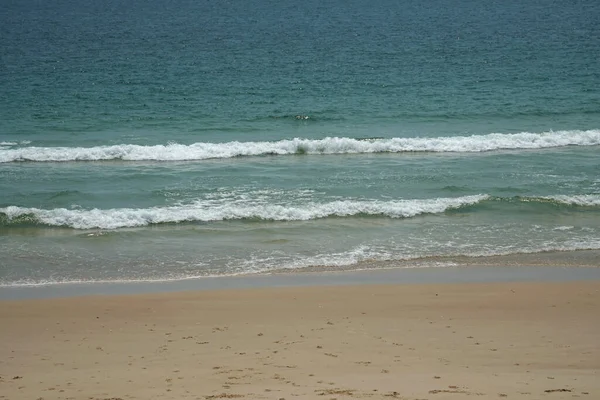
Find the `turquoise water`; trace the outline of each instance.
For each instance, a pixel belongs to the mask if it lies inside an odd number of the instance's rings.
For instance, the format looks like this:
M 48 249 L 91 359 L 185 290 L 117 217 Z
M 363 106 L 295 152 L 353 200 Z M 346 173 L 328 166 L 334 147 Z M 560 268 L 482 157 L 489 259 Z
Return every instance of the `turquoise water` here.
M 455 265 L 499 257 L 561 254 L 564 261 L 584 250 L 600 251 L 600 5 L 595 1 L 420 2 L 383 0 L 370 2 L 212 1 L 64 1 L 48 2 L 10 2 L 0 17 L 0 285 L 7 286 L 89 281 L 161 280 L 320 267 L 333 269 Z

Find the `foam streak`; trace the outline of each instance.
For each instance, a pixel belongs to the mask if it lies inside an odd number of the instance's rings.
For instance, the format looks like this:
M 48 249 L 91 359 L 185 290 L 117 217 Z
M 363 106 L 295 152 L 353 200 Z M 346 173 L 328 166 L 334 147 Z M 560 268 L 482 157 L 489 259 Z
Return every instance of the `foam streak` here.
M 393 218 L 407 218 L 426 213 L 439 213 L 477 203 L 488 198 L 487 194 L 454 198 L 447 198 L 412 200 L 380 201 L 376 200 L 354 200 L 336 201 L 322 204 L 314 203 L 298 206 L 268 205 L 240 205 L 232 204 L 216 205 L 201 201 L 187 205 L 141 209 L 132 209 L 128 208 L 103 210 L 99 209 L 85 210 L 73 210 L 62 208 L 50 210 L 12 206 L 0 209 L 0 213 L 4 214 L 8 223 L 19 223 L 18 219 L 24 218 L 30 222 L 35 222 L 53 226 L 63 226 L 78 229 L 112 229 L 144 226 L 152 224 L 188 222 L 196 221 L 201 222 L 232 220 L 255 219 L 277 221 L 295 221 L 334 217 L 343 217 L 361 215 L 382 215 Z
M 184 161 L 247 156 L 306 154 L 348 154 L 371 153 L 434 152 L 481 152 L 513 149 L 538 149 L 569 146 L 591 146 L 600 145 L 600 130 L 590 130 L 584 131 L 574 130 L 537 133 L 524 132 L 513 134 L 501 134 L 497 133 L 482 135 L 428 138 L 407 138 L 373 139 L 362 140 L 342 137 L 332 137 L 316 140 L 298 138 L 273 142 L 244 142 L 177 144 L 146 146 L 126 144 L 85 148 L 61 147 L 26 147 L 15 149 L 0 149 L 0 163 L 23 161 L 45 162 L 92 161 L 121 160 L 130 161 Z

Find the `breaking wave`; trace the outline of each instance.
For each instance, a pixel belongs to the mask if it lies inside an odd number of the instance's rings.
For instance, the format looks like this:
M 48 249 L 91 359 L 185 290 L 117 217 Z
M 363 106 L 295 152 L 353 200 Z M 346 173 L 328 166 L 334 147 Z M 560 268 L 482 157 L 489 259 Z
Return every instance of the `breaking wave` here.
M 572 130 L 537 133 L 526 132 L 511 134 L 494 133 L 485 135 L 427 138 L 383 138 L 360 139 L 341 137 L 329 137 L 321 139 L 305 139 L 299 138 L 269 142 L 257 142 L 195 143 L 190 145 L 176 144 L 146 146 L 129 144 L 91 147 L 38 147 L 0 148 L 0 163 L 25 161 L 38 162 L 100 161 L 113 160 L 136 161 L 184 161 L 252 156 L 308 154 L 345 154 L 423 152 L 484 152 L 497 150 L 538 149 L 569 146 L 591 146 L 600 145 L 600 130 Z
M 340 200 L 323 203 L 309 202 L 297 205 L 273 204 L 263 201 L 239 203 L 235 202 L 216 202 L 212 199 L 198 200 L 189 204 L 139 209 L 130 208 L 108 209 L 68 209 L 64 208 L 48 209 L 30 208 L 15 206 L 0 208 L 0 226 L 30 225 L 34 224 L 82 229 L 113 229 L 161 224 L 191 222 L 209 222 L 229 220 L 266 221 L 303 221 L 333 217 L 378 216 L 393 218 L 409 218 L 423 214 L 435 214 L 455 210 L 471 209 L 485 203 L 529 203 L 546 204 L 558 207 L 600 207 L 600 195 L 566 195 L 531 197 L 516 196 L 507 198 L 479 194 L 454 198 L 419 199 L 383 201 L 379 200 Z
M 554 202 L 561 204 L 570 205 L 592 207 L 600 206 L 600 195 L 575 195 L 571 196 L 563 195 L 558 195 L 554 196 L 541 197 L 538 199 Z
M 295 206 L 262 204 L 258 205 L 230 204 L 217 205 L 206 201 L 198 201 L 191 204 L 166 207 L 155 207 L 143 209 L 122 208 L 118 209 L 94 209 L 88 210 L 59 208 L 51 210 L 13 206 L 0 208 L 0 225 L 40 224 L 81 229 L 111 229 L 146 226 L 153 224 L 192 222 L 205 222 L 229 220 L 301 221 L 331 217 L 342 217 L 368 215 L 379 215 L 394 218 L 408 218 L 422 214 L 440 213 L 453 209 L 475 204 L 486 199 L 488 195 L 474 195 L 455 198 L 446 198 L 415 200 L 380 201 L 376 200 L 343 200 L 326 203 L 311 203 Z

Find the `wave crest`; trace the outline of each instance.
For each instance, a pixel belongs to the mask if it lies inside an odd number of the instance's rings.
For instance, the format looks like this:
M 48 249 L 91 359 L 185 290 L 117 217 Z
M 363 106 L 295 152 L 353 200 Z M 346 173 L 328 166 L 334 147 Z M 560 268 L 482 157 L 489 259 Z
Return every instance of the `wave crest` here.
M 190 145 L 176 144 L 147 146 L 127 144 L 91 147 L 25 147 L 14 149 L 0 148 L 0 163 L 24 161 L 44 162 L 91 161 L 122 160 L 127 161 L 185 161 L 249 156 L 311 154 L 401 153 L 406 152 L 484 152 L 498 150 L 535 149 L 570 146 L 591 146 L 600 145 L 600 130 L 574 130 L 537 133 L 526 132 L 511 134 L 494 134 L 450 137 L 424 138 L 359 139 L 342 137 L 329 137 L 321 139 L 303 139 L 299 138 L 270 142 L 195 143 Z
M 379 215 L 395 218 L 409 218 L 420 214 L 437 213 L 477 203 L 488 198 L 488 195 L 474 195 L 455 198 L 446 198 L 415 200 L 380 201 L 376 200 L 343 200 L 320 204 L 314 203 L 297 206 L 269 205 L 242 205 L 232 204 L 216 205 L 200 201 L 187 205 L 141 209 L 124 208 L 103 210 L 99 209 L 85 210 L 60 208 L 51 210 L 11 206 L 0 209 L 0 225 L 5 224 L 12 225 L 37 223 L 53 226 L 60 226 L 78 229 L 112 229 L 144 226 L 153 224 L 191 222 L 204 222 L 232 220 L 300 221 L 333 217 L 342 217 L 368 215 Z
M 571 195 L 573 196 L 561 195 L 541 197 L 541 199 L 545 199 L 562 204 L 589 207 L 595 207 L 600 206 L 600 195 L 596 195 L 592 194 L 593 195 Z
M 600 207 L 600 195 L 563 195 L 530 197 L 518 196 L 505 198 L 480 194 L 453 198 L 420 199 L 383 201 L 379 200 L 338 200 L 325 203 L 309 202 L 296 205 L 274 204 L 267 202 L 240 202 L 227 198 L 218 201 L 211 197 L 188 204 L 165 207 L 154 207 L 142 209 L 125 208 L 113 209 L 45 209 L 10 206 L 0 209 L 0 226 L 34 225 L 38 224 L 79 229 L 113 229 L 161 224 L 189 222 L 210 222 L 227 220 L 292 221 L 304 221 L 334 217 L 379 216 L 391 218 L 409 218 L 423 214 L 435 214 L 477 206 L 486 202 L 501 203 L 528 203 L 547 204 L 558 207 Z

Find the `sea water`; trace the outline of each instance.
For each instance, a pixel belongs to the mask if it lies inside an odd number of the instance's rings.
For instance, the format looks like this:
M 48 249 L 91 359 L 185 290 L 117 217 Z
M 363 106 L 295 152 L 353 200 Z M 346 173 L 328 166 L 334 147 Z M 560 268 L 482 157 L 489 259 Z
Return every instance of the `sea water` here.
M 0 15 L 0 286 L 10 286 L 97 281 L 154 281 L 287 270 L 387 268 L 497 263 L 600 265 L 600 4 L 596 1 L 391 1 L 212 1 L 24 0 L 5 4 Z

